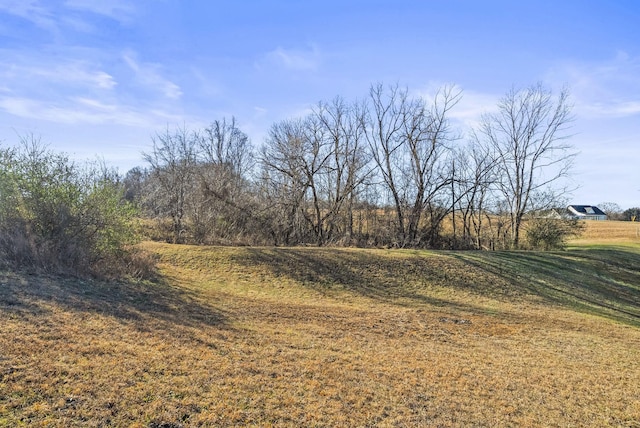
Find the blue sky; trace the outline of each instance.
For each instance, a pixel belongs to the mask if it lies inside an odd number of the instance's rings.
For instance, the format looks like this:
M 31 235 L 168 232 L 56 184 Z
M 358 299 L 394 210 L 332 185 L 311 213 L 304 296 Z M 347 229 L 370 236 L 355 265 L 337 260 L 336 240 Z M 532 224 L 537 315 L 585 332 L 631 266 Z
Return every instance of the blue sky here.
M 142 163 L 141 151 L 149 150 L 153 133 L 177 126 L 199 129 L 216 119 L 233 116 L 258 147 L 272 122 L 305 114 L 315 103 L 340 95 L 348 100 L 365 97 L 372 82 L 398 83 L 416 94 L 428 94 L 443 84 L 456 84 L 463 92 L 463 100 L 451 114 L 464 131 L 475 123 L 483 111 L 490 111 L 506 91 L 540 82 L 557 91 L 565 84 L 570 88 L 576 118 L 570 140 L 580 154 L 575 161 L 573 180 L 578 187 L 570 202 L 584 204 L 615 202 L 625 208 L 640 205 L 640 2 L 634 0 L 498 1 L 451 0 L 397 1 L 307 1 L 49 0 L 0 0 L 0 141 L 6 145 L 16 144 L 20 135 L 34 134 L 54 148 L 80 159 L 102 158 L 122 172 Z

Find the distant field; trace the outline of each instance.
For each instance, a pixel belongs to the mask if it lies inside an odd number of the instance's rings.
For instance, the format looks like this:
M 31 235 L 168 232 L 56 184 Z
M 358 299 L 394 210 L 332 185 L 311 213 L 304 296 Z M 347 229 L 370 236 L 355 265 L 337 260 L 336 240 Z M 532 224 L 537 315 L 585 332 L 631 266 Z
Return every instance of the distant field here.
M 618 221 L 584 221 L 586 227 L 584 233 L 579 237 L 571 241 L 572 244 L 581 245 L 589 245 L 605 243 L 634 244 L 640 244 L 640 222 Z
M 27 426 L 81 427 L 90 426 L 178 427 L 203 426 L 490 426 L 539 426 L 640 427 L 640 246 L 630 237 L 613 235 L 619 223 L 598 221 L 571 250 L 560 252 L 448 252 L 299 248 L 224 248 L 143 244 L 158 258 L 159 278 L 155 283 L 105 283 L 3 272 L 0 281 L 0 427 Z M 603 238 L 615 240 L 615 245 L 603 245 Z

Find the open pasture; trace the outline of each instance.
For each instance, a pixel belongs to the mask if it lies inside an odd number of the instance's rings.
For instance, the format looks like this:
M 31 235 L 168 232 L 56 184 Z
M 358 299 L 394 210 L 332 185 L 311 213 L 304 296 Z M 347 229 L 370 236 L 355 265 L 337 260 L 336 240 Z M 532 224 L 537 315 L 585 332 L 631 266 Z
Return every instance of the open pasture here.
M 108 283 L 7 272 L 0 274 L 0 426 L 126 426 L 149 427 L 235 426 L 640 426 L 640 246 L 630 241 L 621 246 L 590 246 L 581 241 L 579 246 L 563 252 L 443 252 L 355 249 L 198 247 L 148 243 L 143 244 L 158 260 L 158 278 L 156 282 Z
M 629 244 L 636 245 L 640 245 L 640 222 L 618 221 L 584 221 L 585 227 L 582 235 L 572 240 L 570 244 L 577 245 L 596 245 L 600 244 L 619 245 L 625 245 Z

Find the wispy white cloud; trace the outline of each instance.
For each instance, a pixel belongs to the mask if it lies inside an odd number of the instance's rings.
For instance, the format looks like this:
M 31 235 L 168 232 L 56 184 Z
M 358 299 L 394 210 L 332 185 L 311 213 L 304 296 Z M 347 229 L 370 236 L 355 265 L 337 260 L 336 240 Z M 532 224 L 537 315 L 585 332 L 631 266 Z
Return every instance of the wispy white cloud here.
M 437 93 L 445 88 L 450 88 L 452 95 L 459 94 L 459 100 L 450 111 L 449 117 L 463 126 L 467 128 L 475 127 L 479 122 L 483 114 L 496 112 L 499 100 L 503 95 L 466 89 L 458 85 L 434 82 L 430 82 L 425 89 L 417 91 L 414 95 L 421 97 L 431 104 L 434 100 Z
M 613 101 L 609 103 L 594 102 L 582 104 L 578 104 L 577 107 L 578 112 L 588 117 L 626 117 L 640 114 L 640 101 Z
M 136 7 L 138 3 L 124 0 L 113 0 L 105 1 L 83 0 L 50 1 L 44 0 L 0 0 L 0 12 L 22 18 L 39 28 L 47 31 L 57 37 L 63 35 L 68 30 L 85 33 L 96 32 L 94 21 L 90 15 L 99 15 L 123 23 L 131 23 L 137 11 Z
M 182 121 L 181 115 L 174 113 L 181 107 L 166 103 L 166 96 L 173 100 L 181 95 L 180 89 L 154 71 L 147 71 L 148 65 L 124 61 L 116 53 L 109 70 L 102 68 L 100 56 L 91 51 L 81 50 L 88 58 L 83 60 L 76 59 L 78 52 L 66 51 L 53 56 L 44 54 L 22 53 L 0 50 L 0 55 L 6 59 L 0 65 L 0 113 L 22 119 L 69 125 L 88 124 L 112 124 L 153 129 L 165 124 Z M 141 85 L 146 92 L 146 86 L 152 86 L 152 91 L 161 95 L 150 96 L 148 92 L 142 97 L 138 97 Z M 135 65 L 136 72 L 130 73 L 131 65 Z M 122 60 L 118 66 L 116 58 Z
M 32 23 L 40 28 L 50 31 L 57 31 L 58 27 L 54 14 L 38 0 L 0 0 L 0 11 L 22 18 Z
M 128 22 L 136 12 L 135 2 L 120 0 L 99 1 L 93 0 L 66 0 L 64 4 L 67 8 L 102 15 L 121 22 Z
M 486 93 L 470 90 L 462 91 L 461 98 L 457 105 L 451 110 L 450 117 L 461 122 L 468 127 L 475 127 L 479 122 L 483 114 L 496 112 L 498 108 L 498 103 L 503 94 L 496 94 Z
M 137 56 L 135 52 L 129 51 L 124 53 L 123 58 L 124 61 L 135 74 L 136 79 L 143 85 L 149 88 L 160 91 L 165 97 L 172 99 L 177 99 L 181 97 L 183 93 L 179 86 L 161 75 L 161 66 L 158 64 L 138 62 Z
M 614 58 L 599 62 L 567 61 L 551 69 L 545 79 L 556 85 L 568 84 L 575 106 L 575 110 L 577 114 L 586 118 L 607 117 L 627 117 L 640 114 L 640 58 L 634 58 L 623 52 L 618 52 Z
M 150 110 L 137 107 L 113 103 L 106 103 L 99 100 L 79 97 L 53 101 L 48 101 L 22 97 L 0 97 L 0 109 L 12 115 L 22 118 L 43 120 L 60 124 L 89 124 L 93 125 L 106 124 L 112 124 L 146 128 L 151 129 L 159 127 L 168 122 L 178 122 L 181 117 L 155 108 Z
M 322 58 L 320 52 L 316 46 L 312 46 L 308 49 L 286 49 L 282 47 L 278 47 L 265 55 L 264 59 L 260 62 L 259 66 L 266 62 L 266 63 L 273 64 L 288 70 L 297 71 L 316 71 L 320 66 Z
M 11 81 L 16 85 L 18 80 L 26 83 L 32 87 L 38 82 L 46 82 L 50 85 L 60 83 L 67 83 L 72 84 L 77 87 L 82 86 L 97 89 L 111 89 L 115 87 L 117 83 L 114 77 L 108 73 L 82 61 L 70 61 L 66 63 L 41 64 L 36 64 L 32 61 L 22 59 L 23 63 L 17 62 L 4 63 L 6 65 L 0 67 L 0 76 L 5 79 Z
M 95 33 L 99 30 L 92 24 L 90 20 L 84 19 L 82 17 L 76 16 L 67 15 L 59 18 L 59 21 L 62 27 L 81 33 Z

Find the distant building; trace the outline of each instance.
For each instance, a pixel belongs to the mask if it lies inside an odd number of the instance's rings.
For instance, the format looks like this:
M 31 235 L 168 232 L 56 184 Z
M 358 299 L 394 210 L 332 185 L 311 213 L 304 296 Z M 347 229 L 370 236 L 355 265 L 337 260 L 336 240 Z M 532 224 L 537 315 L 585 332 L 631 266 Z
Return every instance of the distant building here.
M 547 219 L 563 219 L 569 217 L 565 209 L 561 208 L 552 208 L 550 209 L 540 210 L 532 212 L 530 214 L 532 218 Z
M 583 205 L 569 205 L 567 209 L 569 215 L 573 218 L 587 220 L 607 220 L 607 215 L 601 210 L 597 206 Z

